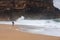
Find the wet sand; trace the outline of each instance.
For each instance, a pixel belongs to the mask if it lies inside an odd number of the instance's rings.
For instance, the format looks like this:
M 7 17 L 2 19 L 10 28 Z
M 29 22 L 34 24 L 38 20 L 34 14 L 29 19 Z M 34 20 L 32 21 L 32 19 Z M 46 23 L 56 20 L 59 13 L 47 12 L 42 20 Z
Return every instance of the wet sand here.
M 60 40 L 60 37 L 49 36 L 45 35 L 38 34 L 34 34 L 22 32 L 15 30 L 18 28 L 15 26 L 9 25 L 5 25 L 1 24 L 0 27 L 0 40 Z

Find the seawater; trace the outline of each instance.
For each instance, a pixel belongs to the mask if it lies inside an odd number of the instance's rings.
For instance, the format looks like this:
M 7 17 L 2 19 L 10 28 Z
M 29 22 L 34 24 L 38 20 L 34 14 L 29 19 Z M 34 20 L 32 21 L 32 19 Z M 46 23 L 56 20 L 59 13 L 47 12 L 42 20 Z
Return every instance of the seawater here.
M 20 29 L 19 31 L 31 33 L 36 34 L 41 34 L 53 36 L 59 36 L 60 38 L 60 19 L 55 19 L 43 20 L 22 20 L 18 19 L 20 20 L 16 20 L 15 24 L 16 22 L 15 26 L 16 24 L 19 30 Z

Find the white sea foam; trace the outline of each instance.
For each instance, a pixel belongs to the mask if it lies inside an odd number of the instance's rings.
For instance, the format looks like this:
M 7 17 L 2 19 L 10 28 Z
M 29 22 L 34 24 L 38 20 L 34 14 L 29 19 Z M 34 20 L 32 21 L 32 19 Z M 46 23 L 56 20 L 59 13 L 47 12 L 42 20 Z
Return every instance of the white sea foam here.
M 37 34 L 41 34 L 53 36 L 59 36 L 60 38 L 60 22 L 58 22 L 60 19 L 58 19 L 54 21 L 53 19 L 47 20 L 25 20 L 20 18 L 15 21 L 15 25 L 17 25 L 18 29 L 16 29 L 16 30 L 27 32 Z M 0 21 L 0 24 L 10 24 L 11 26 L 12 22 L 13 21 Z M 20 29 L 21 27 L 21 30 Z
M 60 9 L 60 0 L 53 0 L 53 4 L 54 3 L 53 5 L 57 8 Z
M 18 19 L 17 21 L 16 19 L 15 26 L 16 24 L 18 28 L 21 28 L 20 31 L 32 33 L 37 34 L 41 34 L 53 36 L 59 36 L 60 38 L 60 22 L 58 22 L 60 19 L 56 19 L 55 22 L 53 19 L 47 20 L 22 20 Z M 23 27 L 20 26 L 21 24 L 22 26 Z M 19 26 L 18 27 L 18 25 L 19 25 Z

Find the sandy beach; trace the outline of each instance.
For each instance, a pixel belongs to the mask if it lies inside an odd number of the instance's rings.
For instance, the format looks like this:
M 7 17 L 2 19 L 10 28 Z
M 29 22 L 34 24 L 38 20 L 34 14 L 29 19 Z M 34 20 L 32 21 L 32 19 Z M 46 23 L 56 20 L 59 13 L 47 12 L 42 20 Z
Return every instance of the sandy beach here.
M 34 34 L 23 32 L 17 31 L 16 29 L 18 28 L 16 26 L 8 25 L 6 25 L 0 24 L 0 40 L 60 40 L 60 37 L 57 37 L 45 35 L 38 34 Z

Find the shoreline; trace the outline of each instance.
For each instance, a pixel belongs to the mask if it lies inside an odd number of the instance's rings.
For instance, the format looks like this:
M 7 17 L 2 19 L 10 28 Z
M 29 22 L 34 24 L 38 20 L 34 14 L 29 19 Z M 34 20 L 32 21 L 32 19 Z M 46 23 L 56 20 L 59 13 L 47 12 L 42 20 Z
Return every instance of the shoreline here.
M 17 31 L 16 29 L 18 28 L 15 26 L 2 24 L 0 25 L 0 29 L 8 29 L 6 30 L 0 30 L 0 40 L 60 40 L 60 37 L 49 36 L 45 35 L 37 34 L 33 34 L 25 32 Z

